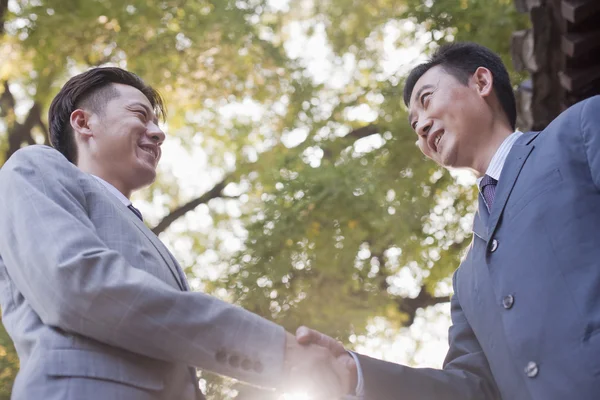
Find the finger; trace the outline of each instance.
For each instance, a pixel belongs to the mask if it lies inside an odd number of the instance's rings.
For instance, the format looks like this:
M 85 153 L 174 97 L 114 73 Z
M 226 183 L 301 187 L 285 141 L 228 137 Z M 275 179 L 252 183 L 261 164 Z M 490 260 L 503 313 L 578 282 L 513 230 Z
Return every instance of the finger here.
M 336 357 L 346 353 L 344 346 L 339 342 L 334 339 L 315 330 L 302 326 L 297 329 L 296 336 L 298 343 L 305 345 L 310 344 L 314 344 L 326 348 Z
M 296 336 L 298 343 L 305 345 L 312 344 L 329 349 L 332 343 L 335 343 L 335 340 L 317 331 L 304 326 L 302 326 L 297 329 Z
M 320 333 L 321 336 L 319 344 L 324 347 L 328 348 L 331 353 L 336 357 L 341 356 L 348 353 L 342 343 L 330 337 Z
M 297 329 L 296 334 L 296 339 L 299 344 L 305 345 L 313 343 L 319 338 L 315 336 L 316 331 L 312 330 L 305 326 L 301 326 Z

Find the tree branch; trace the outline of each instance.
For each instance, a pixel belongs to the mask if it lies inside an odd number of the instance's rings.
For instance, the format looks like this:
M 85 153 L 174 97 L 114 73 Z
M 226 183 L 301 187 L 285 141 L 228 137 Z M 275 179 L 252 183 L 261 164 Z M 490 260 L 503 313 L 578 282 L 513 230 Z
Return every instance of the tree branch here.
M 152 230 L 157 235 L 163 232 L 174 222 L 188 212 L 193 210 L 201 204 L 205 204 L 212 199 L 225 197 L 222 193 L 223 190 L 228 183 L 229 176 L 216 184 L 213 188 L 199 197 L 194 199 L 187 203 L 173 210 L 160 221 Z M 375 125 L 372 124 L 353 130 L 341 139 L 350 138 L 355 140 L 375 134 L 379 132 L 379 128 Z
M 376 125 L 372 124 L 354 130 L 349 133 L 342 138 L 352 138 L 356 140 L 379 133 L 379 127 Z
M 418 309 L 423 308 L 442 303 L 450 302 L 450 296 L 433 297 L 423 286 L 418 296 L 414 298 L 397 298 L 398 309 L 408 316 L 408 320 L 404 326 L 410 326 L 414 321 Z
M 201 204 L 205 204 L 209 201 L 215 198 L 224 197 L 222 192 L 228 183 L 230 176 L 227 176 L 206 193 L 173 210 L 160 221 L 152 230 L 157 235 L 164 231 L 176 220 L 184 215 L 188 212 L 193 210 Z
M 371 124 L 360 128 L 358 128 L 350 132 L 346 135 L 335 140 L 328 146 L 322 148 L 324 153 L 322 158 L 330 160 L 338 156 L 340 151 L 349 146 L 348 141 L 353 143 L 358 140 L 378 133 L 380 131 L 378 125 Z
M 4 35 L 5 29 L 4 25 L 6 12 L 8 8 L 8 0 L 0 0 L 0 35 Z
M 23 124 L 15 123 L 8 133 L 9 148 L 7 149 L 6 160 L 15 152 L 20 149 L 23 143 L 34 144 L 36 143 L 32 134 L 32 130 L 41 118 L 41 106 L 36 101 L 31 108 Z
M 44 122 L 42 121 L 41 116 L 37 122 L 38 127 L 39 126 L 42 131 L 44 135 L 44 144 L 48 146 L 51 146 L 49 132 L 48 128 Z
M 4 118 L 8 116 L 10 112 L 14 111 L 15 104 L 15 100 L 10 90 L 9 84 L 7 80 L 3 82 L 4 89 L 0 97 L 0 117 Z
M 4 81 L 4 91 L 0 97 L 0 117 L 7 119 L 7 130 L 9 146 L 5 156 L 5 161 L 13 154 L 20 149 L 23 143 L 32 144 L 36 144 L 32 134 L 32 129 L 39 124 L 43 125 L 41 117 L 41 107 L 39 103 L 35 102 L 30 109 L 23 123 L 19 123 L 16 119 L 15 112 L 16 101 L 10 90 L 8 82 Z
M 44 136 L 44 144 L 49 146 L 51 145 L 50 141 L 49 130 L 48 128 L 42 119 L 41 108 L 40 111 L 34 114 L 32 118 L 34 119 L 33 121 L 34 125 L 39 127 L 41 130 Z M 29 144 L 33 144 L 35 143 L 31 143 Z
M 394 300 L 397 303 L 398 309 L 408 317 L 408 319 L 403 325 L 407 327 L 412 325 L 416 316 L 417 309 L 426 308 L 433 305 L 450 301 L 450 296 L 444 296 L 434 297 L 426 290 L 425 286 L 422 286 L 418 296 L 414 298 L 402 297 L 398 297 Z M 379 280 L 378 286 L 384 292 L 388 290 L 389 285 L 386 279 L 389 276 L 386 270 L 384 256 L 385 250 L 389 248 L 392 244 L 392 240 L 378 252 L 371 249 L 371 257 L 379 259 L 380 264 L 377 276 Z M 367 243 L 371 244 L 370 240 L 366 240 Z

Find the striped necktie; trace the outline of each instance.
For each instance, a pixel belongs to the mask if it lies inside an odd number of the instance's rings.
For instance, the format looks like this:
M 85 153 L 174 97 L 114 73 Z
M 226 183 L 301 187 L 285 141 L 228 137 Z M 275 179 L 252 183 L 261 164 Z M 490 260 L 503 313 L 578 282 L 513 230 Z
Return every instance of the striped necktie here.
M 486 174 L 483 178 L 480 183 L 480 189 L 485 201 L 487 209 L 491 214 L 491 210 L 494 200 L 495 196 L 495 192 L 498 181 Z

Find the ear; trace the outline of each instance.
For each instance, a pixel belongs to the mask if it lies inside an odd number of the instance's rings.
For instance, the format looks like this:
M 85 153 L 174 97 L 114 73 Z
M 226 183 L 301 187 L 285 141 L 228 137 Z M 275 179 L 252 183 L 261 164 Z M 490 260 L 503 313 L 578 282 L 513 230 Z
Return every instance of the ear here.
M 70 124 L 74 132 L 75 136 L 86 141 L 94 135 L 89 125 L 91 114 L 83 109 L 76 109 L 71 113 L 70 118 Z
M 492 94 L 493 88 L 493 75 L 490 70 L 484 67 L 478 67 L 473 76 L 474 83 L 476 87 L 479 94 L 483 97 L 487 97 Z

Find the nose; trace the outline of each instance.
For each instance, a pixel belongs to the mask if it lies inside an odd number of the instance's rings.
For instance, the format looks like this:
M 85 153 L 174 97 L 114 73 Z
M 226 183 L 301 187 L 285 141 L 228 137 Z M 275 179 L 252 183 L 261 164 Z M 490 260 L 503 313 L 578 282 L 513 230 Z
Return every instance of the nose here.
M 166 136 L 164 132 L 162 130 L 156 123 L 150 121 L 147 132 L 147 136 L 149 136 L 153 142 L 160 146 L 164 141 Z
M 417 125 L 417 127 L 416 131 L 419 136 L 425 138 L 427 137 L 427 135 L 431 129 L 432 125 L 432 121 L 430 119 L 426 119 Z

